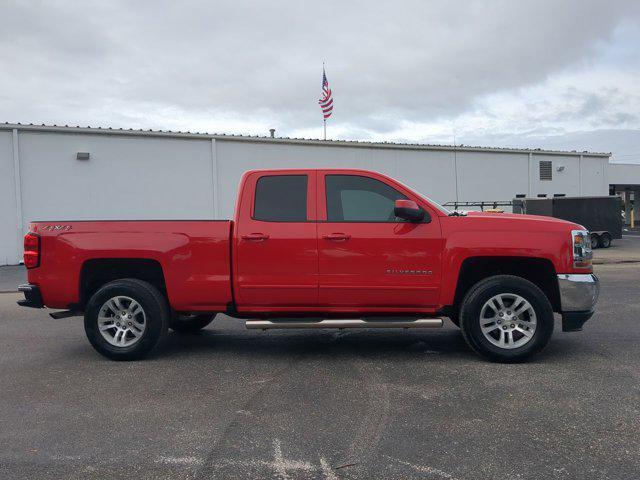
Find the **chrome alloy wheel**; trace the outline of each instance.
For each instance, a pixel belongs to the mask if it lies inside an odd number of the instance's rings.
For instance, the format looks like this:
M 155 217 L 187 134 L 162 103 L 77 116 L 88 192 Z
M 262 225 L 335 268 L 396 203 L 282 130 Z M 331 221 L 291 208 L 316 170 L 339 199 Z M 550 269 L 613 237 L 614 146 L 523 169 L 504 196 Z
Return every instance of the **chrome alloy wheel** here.
M 521 347 L 528 343 L 534 336 L 537 325 L 537 320 L 535 311 L 529 302 L 521 296 L 511 293 L 501 293 L 490 298 L 482 307 L 479 320 L 481 329 L 484 336 L 489 342 L 498 347 L 506 349 L 513 349 Z
M 98 328 L 103 338 L 110 344 L 117 347 L 128 347 L 138 342 L 142 337 L 146 328 L 146 315 L 141 305 L 132 298 L 125 296 L 116 296 L 106 301 L 99 310 L 98 319 Z

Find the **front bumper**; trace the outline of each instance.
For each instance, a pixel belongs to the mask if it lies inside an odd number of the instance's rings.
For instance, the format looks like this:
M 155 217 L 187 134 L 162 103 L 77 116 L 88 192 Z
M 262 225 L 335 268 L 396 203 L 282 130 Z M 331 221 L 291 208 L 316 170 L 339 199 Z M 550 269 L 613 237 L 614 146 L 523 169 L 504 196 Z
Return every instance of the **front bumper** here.
M 600 288 L 598 278 L 592 274 L 557 274 L 560 295 L 563 326 L 563 331 L 581 331 L 583 325 L 593 314 L 598 299 Z
M 30 284 L 24 284 L 18 286 L 18 291 L 23 292 L 26 299 L 17 301 L 17 304 L 21 306 L 36 308 L 43 308 L 44 306 L 41 294 L 38 286 Z

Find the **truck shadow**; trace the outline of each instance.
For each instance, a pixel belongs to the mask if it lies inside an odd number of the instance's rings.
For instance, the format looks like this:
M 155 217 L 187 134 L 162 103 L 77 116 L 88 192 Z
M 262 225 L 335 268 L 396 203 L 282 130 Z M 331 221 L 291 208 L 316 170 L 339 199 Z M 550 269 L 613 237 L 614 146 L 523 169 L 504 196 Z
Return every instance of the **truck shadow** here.
M 336 331 L 332 330 L 318 331 L 303 330 L 299 331 L 246 331 L 241 329 L 217 330 L 213 327 L 191 335 L 182 335 L 170 333 L 159 355 L 185 355 L 216 352 L 232 352 L 236 354 L 253 356 L 328 355 L 376 355 L 382 353 L 389 355 L 442 354 L 466 353 L 467 348 L 459 331 L 448 330 L 436 332 L 405 332 L 394 330 L 365 331 L 361 330 Z
M 281 359 L 290 359 L 294 357 L 302 357 L 318 359 L 354 358 L 358 357 L 372 359 L 378 358 L 390 361 L 400 361 L 419 358 L 426 360 L 448 359 L 457 358 L 464 360 L 476 359 L 484 363 L 467 345 L 458 328 L 446 328 L 436 331 L 421 331 L 415 330 L 403 331 L 394 329 L 370 331 L 357 329 L 340 331 L 329 330 L 317 331 L 308 330 L 292 331 L 247 331 L 242 328 L 226 329 L 217 329 L 214 325 L 196 334 L 181 335 L 171 332 L 162 347 L 155 352 L 153 357 L 159 359 L 165 356 L 178 357 L 207 357 L 230 354 L 247 357 L 257 362 L 260 358 Z M 561 351 L 549 345 L 543 352 L 534 357 L 531 361 L 562 355 Z

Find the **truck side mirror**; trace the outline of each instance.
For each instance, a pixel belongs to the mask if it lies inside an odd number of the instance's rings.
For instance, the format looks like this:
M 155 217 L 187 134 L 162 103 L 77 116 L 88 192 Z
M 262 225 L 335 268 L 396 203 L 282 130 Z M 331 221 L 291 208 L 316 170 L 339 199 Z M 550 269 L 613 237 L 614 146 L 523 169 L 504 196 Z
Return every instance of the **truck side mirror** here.
M 399 199 L 395 201 L 394 213 L 396 217 L 404 219 L 411 222 L 421 222 L 425 217 L 425 211 L 421 208 L 420 208 L 416 202 L 412 200 L 403 199 Z

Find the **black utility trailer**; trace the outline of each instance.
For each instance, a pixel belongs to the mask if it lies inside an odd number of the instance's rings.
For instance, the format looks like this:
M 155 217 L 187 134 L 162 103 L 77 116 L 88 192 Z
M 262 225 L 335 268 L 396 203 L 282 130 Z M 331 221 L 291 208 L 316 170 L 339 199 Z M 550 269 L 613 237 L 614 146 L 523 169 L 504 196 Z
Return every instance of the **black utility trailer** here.
M 513 212 L 538 215 L 550 216 L 574 222 L 582 225 L 590 231 L 593 248 L 607 248 L 611 245 L 612 239 L 622 239 L 622 221 L 619 196 L 601 196 L 599 197 L 564 197 L 542 198 L 517 198 L 513 200 Z

